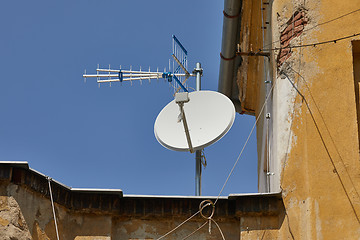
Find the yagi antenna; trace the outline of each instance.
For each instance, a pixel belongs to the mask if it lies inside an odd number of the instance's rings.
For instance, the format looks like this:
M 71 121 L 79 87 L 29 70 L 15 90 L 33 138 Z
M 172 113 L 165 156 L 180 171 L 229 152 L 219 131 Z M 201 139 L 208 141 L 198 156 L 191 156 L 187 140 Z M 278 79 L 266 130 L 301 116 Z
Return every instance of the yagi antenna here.
M 96 78 L 99 85 L 105 83 L 110 83 L 110 87 L 112 82 L 119 82 L 121 83 L 129 81 L 132 86 L 132 81 L 140 81 L 141 85 L 143 80 L 148 80 L 150 84 L 152 79 L 166 79 L 168 82 L 173 83 L 174 90 L 174 94 L 181 91 L 188 92 L 187 81 L 190 77 L 196 77 L 196 72 L 190 73 L 187 69 L 188 66 L 187 59 L 188 52 L 176 37 L 174 34 L 172 37 L 172 46 L 173 68 L 171 72 L 170 67 L 171 65 L 169 61 L 169 71 L 167 72 L 165 67 L 164 72 L 159 72 L 157 67 L 156 73 L 149 68 L 147 71 L 142 70 L 140 66 L 139 71 L 133 70 L 131 66 L 129 70 L 121 69 L 115 69 L 111 69 L 110 64 L 108 69 L 106 68 L 100 68 L 99 64 L 96 70 L 96 74 L 87 74 L 86 69 L 83 75 L 85 83 L 87 78 Z

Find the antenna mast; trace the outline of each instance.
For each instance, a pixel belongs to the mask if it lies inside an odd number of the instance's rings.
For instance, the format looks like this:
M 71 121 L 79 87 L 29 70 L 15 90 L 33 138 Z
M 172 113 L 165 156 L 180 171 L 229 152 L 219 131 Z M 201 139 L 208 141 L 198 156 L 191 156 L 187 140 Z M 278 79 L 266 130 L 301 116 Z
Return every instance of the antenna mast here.
M 201 185 L 202 165 L 202 153 L 201 155 L 202 150 L 197 150 L 195 153 L 196 166 L 195 169 L 196 169 L 195 174 L 195 195 L 197 196 L 201 196 Z M 200 63 L 196 63 L 196 69 L 195 67 L 194 72 L 196 75 L 196 91 L 200 91 L 201 89 L 201 78 L 203 70 Z

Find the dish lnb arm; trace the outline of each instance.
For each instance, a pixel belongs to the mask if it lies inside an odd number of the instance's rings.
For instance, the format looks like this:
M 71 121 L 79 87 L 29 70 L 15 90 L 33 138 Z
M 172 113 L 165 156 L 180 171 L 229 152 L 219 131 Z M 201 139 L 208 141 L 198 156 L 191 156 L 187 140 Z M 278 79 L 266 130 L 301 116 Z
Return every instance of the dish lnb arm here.
M 179 119 L 179 120 L 183 122 L 183 124 L 190 152 L 191 153 L 193 153 L 194 152 L 193 148 L 189 131 L 188 126 L 186 119 L 185 113 L 183 108 L 184 104 L 190 101 L 188 94 L 190 93 L 186 92 L 181 92 L 175 94 L 175 103 L 179 105 L 180 112 Z

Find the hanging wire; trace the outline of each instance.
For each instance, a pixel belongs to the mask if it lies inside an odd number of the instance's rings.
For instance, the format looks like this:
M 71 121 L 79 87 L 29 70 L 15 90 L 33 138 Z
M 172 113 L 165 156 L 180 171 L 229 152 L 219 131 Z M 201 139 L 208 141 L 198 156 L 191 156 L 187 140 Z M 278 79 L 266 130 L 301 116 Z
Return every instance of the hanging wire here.
M 331 22 L 335 21 L 344 17 L 355 13 L 360 11 L 360 7 L 359 9 L 357 9 L 348 13 L 341 15 L 340 16 L 329 20 L 318 24 L 311 28 L 303 30 L 303 32 L 306 32 L 313 29 Z M 274 41 L 266 45 L 265 44 L 265 48 L 267 46 L 271 46 L 271 45 L 279 42 L 282 40 L 278 40 Z
M 157 239 L 158 240 L 165 238 L 167 236 L 175 231 L 187 222 L 191 220 L 194 217 L 200 213 L 200 210 L 199 210 L 190 217 L 174 228 L 168 232 L 164 235 Z
M 184 238 L 182 240 L 188 239 L 190 237 L 201 229 L 207 224 L 208 224 L 208 221 L 205 221 L 201 226 L 188 235 Z
M 330 136 L 331 141 L 334 146 L 336 151 L 348 177 L 351 183 L 355 190 L 355 192 L 358 198 L 360 198 L 360 196 L 358 192 L 355 187 L 355 185 L 346 167 L 346 165 L 336 145 L 334 140 L 331 135 L 330 131 L 327 126 L 326 124 L 325 124 L 325 128 L 327 132 Z M 321 120 L 322 120 L 324 124 L 325 120 L 311 92 L 306 80 L 305 79 L 299 72 L 294 69 L 288 64 L 287 65 L 288 67 L 303 80 L 311 98 L 314 103 L 315 107 L 319 113 Z M 310 112 L 311 116 L 312 117 L 319 132 L 320 134 L 320 129 L 318 127 L 316 123 L 309 105 L 305 97 L 298 89 L 288 75 L 284 72 L 282 72 L 286 77 L 293 87 L 298 93 L 305 102 L 306 105 Z M 338 177 L 349 200 L 351 205 L 352 205 L 352 203 L 345 187 L 343 184 L 343 180 L 341 178 L 339 174 L 337 174 Z M 337 168 L 328 150 L 327 151 L 328 155 L 331 162 L 334 168 L 338 172 Z M 353 206 L 353 208 L 354 212 L 359 223 L 360 223 L 360 220 L 354 208 Z M 326 146 L 322 136 L 320 135 L 320 137 L 324 143 L 324 147 L 327 149 L 328 147 Z
M 51 183 L 52 179 L 49 177 L 47 177 L 49 189 L 49 191 L 51 202 L 53 215 L 55 226 L 56 233 L 57 237 L 57 240 L 61 239 L 59 237 L 58 227 L 57 224 L 56 215 L 55 211 L 53 198 L 52 194 Z
M 339 41 L 340 41 L 351 38 L 358 36 L 360 36 L 360 33 L 355 33 L 357 34 L 354 34 L 339 38 L 325 41 L 312 43 L 308 44 L 297 45 L 284 47 L 277 47 L 269 49 L 259 49 L 259 52 L 274 51 L 280 50 L 283 49 L 303 48 L 304 47 L 317 47 L 315 46 L 331 43 L 336 43 Z
M 219 195 L 217 197 L 215 202 L 214 203 L 215 206 L 217 202 L 220 197 L 220 196 L 226 185 L 235 168 L 238 163 L 239 160 L 242 155 L 244 150 L 247 145 L 252 134 L 261 115 L 262 114 L 266 104 L 274 88 L 276 82 L 274 82 L 264 102 L 257 118 L 251 130 L 243 147 L 238 156 L 236 161 L 233 166 L 224 184 L 220 191 Z
M 309 111 L 314 123 L 316 128 L 319 133 L 320 138 L 329 157 L 329 159 L 332 165 L 336 172 L 338 172 L 337 168 L 334 162 L 322 135 L 321 134 L 320 130 L 317 123 L 316 122 L 310 107 L 304 95 L 300 92 L 291 79 L 285 72 L 282 72 L 301 97 L 302 99 L 305 103 Z M 353 203 L 352 202 L 349 194 L 344 184 L 343 180 L 339 174 L 336 174 L 344 191 L 347 198 L 351 206 L 357 220 L 360 225 L 360 220 L 357 213 Z M 355 191 L 359 198 L 359 195 L 352 180 L 352 179 L 347 171 L 345 164 L 339 152 L 337 152 L 342 163 L 349 178 L 351 183 L 355 189 Z M 331 136 L 330 132 L 328 132 L 328 133 L 337 151 L 337 148 Z M 318 110 L 323 121 L 325 121 L 324 120 L 321 113 L 318 108 Z M 315 103 L 316 109 L 317 107 L 316 102 L 313 100 Z M 295 70 L 291 69 L 298 74 Z M 329 131 L 327 128 L 326 126 L 327 131 Z M 302 77 L 301 74 L 300 77 Z
M 204 227 L 208 222 L 209 225 L 209 234 L 211 234 L 211 223 L 214 222 L 218 229 L 221 235 L 223 240 L 225 240 L 224 234 L 223 233 L 220 227 L 217 222 L 213 219 L 213 216 L 215 212 L 215 206 L 211 200 L 204 200 L 200 203 L 199 208 L 199 212 L 202 218 L 203 217 L 207 221 L 198 228 L 184 238 L 183 239 L 183 240 L 188 238 Z M 211 206 L 212 208 L 212 210 L 209 216 L 205 216 L 202 212 L 202 210 L 206 208 L 207 206 Z
M 218 229 L 221 235 L 223 240 L 225 240 L 224 234 L 223 233 L 220 227 L 216 221 L 212 219 L 210 220 L 213 222 L 214 222 Z

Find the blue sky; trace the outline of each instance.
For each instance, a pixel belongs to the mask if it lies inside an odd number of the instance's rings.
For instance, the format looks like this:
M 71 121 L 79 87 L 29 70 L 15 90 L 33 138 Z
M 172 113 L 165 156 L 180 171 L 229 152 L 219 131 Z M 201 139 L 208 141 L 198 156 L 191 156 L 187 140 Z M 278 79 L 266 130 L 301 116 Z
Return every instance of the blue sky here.
M 119 188 L 128 194 L 194 195 L 195 154 L 175 152 L 164 148 L 155 140 L 153 126 L 157 115 L 165 105 L 173 99 L 172 91 L 168 83 L 163 80 L 142 83 L 102 85 L 99 89 L 95 79 L 88 79 L 85 84 L 82 77 L 85 68 L 88 73 L 95 73 L 96 66 L 118 68 L 121 64 L 123 69 L 131 67 L 135 70 L 141 68 L 165 69 L 171 56 L 171 37 L 174 33 L 189 51 L 189 68 L 193 70 L 196 62 L 201 62 L 203 68 L 202 89 L 217 91 L 222 28 L 223 1 L 188 0 L 180 1 L 167 0 L 91 1 L 3 1 L 0 11 L 1 36 L 0 41 L 0 68 L 1 72 L 0 91 L 0 161 L 18 160 L 27 161 L 31 167 L 71 187 L 110 188 Z M 202 189 L 203 195 L 217 195 L 238 155 L 254 122 L 254 118 L 237 114 L 233 127 L 225 137 L 205 150 L 208 165 L 203 172 Z M 256 138 L 254 134 L 223 194 L 257 192 L 257 171 Z

